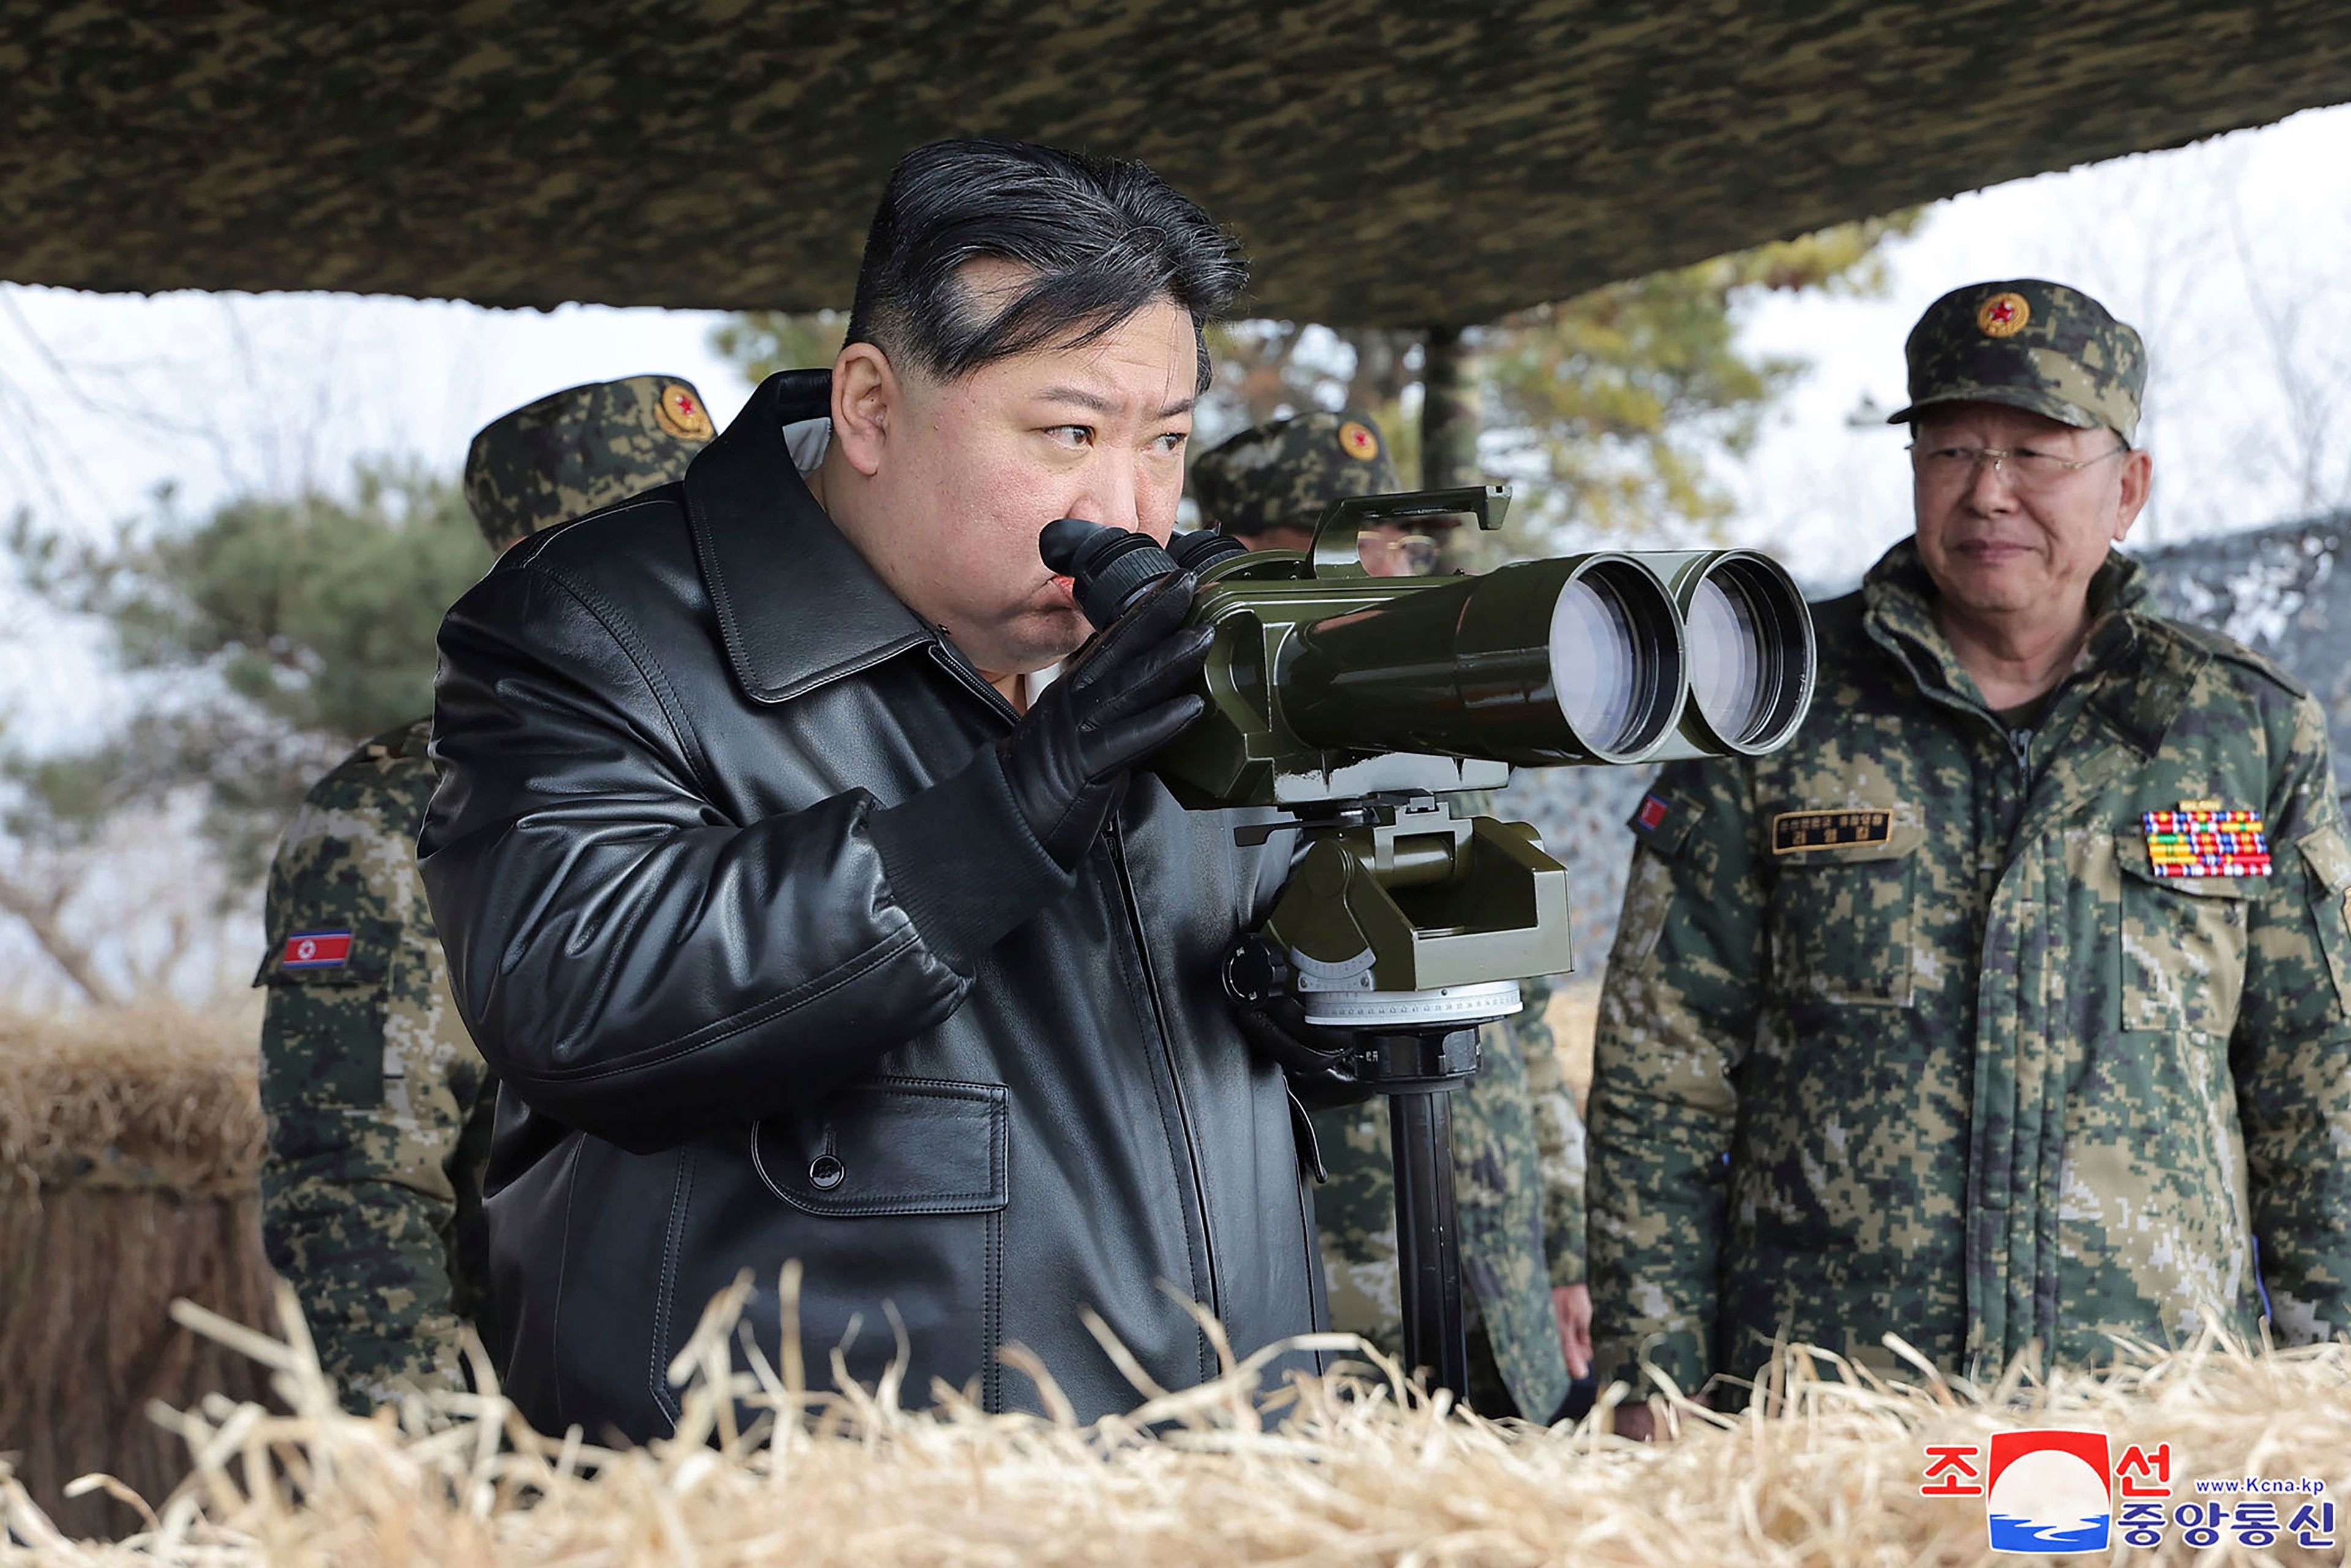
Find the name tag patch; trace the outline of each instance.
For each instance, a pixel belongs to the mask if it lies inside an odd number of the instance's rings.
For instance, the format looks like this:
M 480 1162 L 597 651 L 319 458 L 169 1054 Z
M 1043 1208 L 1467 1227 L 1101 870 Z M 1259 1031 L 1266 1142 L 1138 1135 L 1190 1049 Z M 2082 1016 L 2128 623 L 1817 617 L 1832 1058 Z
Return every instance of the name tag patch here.
M 2272 860 L 2262 814 L 2254 810 L 2221 810 L 2206 802 L 2185 803 L 2176 810 L 2145 811 L 2142 818 L 2151 871 L 2159 878 L 2194 878 L 2265 876 L 2272 873 Z
M 315 969 L 345 966 L 350 958 L 352 937 L 349 929 L 293 934 L 286 939 L 281 955 L 281 967 L 287 969 Z
M 1888 810 L 1843 809 L 1786 811 L 1776 814 L 1771 822 L 1771 849 L 1775 856 L 1816 850 L 1882 845 L 1891 841 L 1894 813 Z

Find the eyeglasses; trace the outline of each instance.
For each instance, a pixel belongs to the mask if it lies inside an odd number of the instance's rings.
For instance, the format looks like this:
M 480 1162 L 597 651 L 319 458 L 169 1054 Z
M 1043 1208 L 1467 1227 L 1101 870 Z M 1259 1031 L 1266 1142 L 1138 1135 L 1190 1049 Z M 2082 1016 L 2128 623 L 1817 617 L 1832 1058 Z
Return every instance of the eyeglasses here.
M 1424 534 L 1404 534 L 1389 537 L 1366 533 L 1359 536 L 1359 551 L 1364 566 L 1376 575 L 1421 576 L 1432 574 L 1439 561 L 1440 548 L 1437 539 Z
M 2042 492 L 2063 483 L 2073 474 L 2130 451 L 2126 443 L 2086 460 L 2074 460 L 2030 448 L 2007 449 L 1954 444 L 1925 447 L 1914 443 L 1905 448 L 1912 453 L 1914 466 L 1921 477 L 1941 486 L 1972 482 L 1981 465 L 1989 459 L 1995 471 L 2005 475 L 2013 487 L 2020 492 Z

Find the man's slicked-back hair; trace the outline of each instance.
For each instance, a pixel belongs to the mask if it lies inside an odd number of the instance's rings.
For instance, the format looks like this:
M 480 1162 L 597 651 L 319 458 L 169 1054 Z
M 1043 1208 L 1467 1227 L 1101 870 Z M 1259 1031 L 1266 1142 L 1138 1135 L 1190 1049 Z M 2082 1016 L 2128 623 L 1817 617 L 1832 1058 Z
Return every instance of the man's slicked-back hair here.
M 901 160 L 885 187 L 865 246 L 846 341 L 873 343 L 896 362 L 911 362 L 940 380 L 953 380 L 994 361 L 1046 348 L 1076 346 L 1096 340 L 1157 299 L 1170 298 L 1192 317 L 1198 350 L 1197 392 L 1209 385 L 1210 368 L 1202 329 L 1228 311 L 1247 282 L 1247 269 L 1235 243 L 1201 209 L 1138 161 L 1101 159 L 1009 140 L 943 141 L 914 149 Z M 967 289 L 957 276 L 966 265 L 985 258 L 1010 263 L 1033 275 L 1001 308 Z

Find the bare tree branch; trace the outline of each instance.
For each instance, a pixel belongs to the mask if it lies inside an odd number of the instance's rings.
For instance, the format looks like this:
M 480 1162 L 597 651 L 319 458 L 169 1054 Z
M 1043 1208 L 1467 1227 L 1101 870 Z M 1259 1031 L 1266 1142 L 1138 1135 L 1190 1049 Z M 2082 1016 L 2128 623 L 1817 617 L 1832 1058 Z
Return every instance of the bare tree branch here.
M 0 873 L 0 909 L 20 920 L 44 952 L 92 1003 L 105 1008 L 123 1005 L 124 999 L 97 969 L 90 949 L 65 930 L 58 916 L 68 891 L 60 886 L 45 897 L 5 873 Z

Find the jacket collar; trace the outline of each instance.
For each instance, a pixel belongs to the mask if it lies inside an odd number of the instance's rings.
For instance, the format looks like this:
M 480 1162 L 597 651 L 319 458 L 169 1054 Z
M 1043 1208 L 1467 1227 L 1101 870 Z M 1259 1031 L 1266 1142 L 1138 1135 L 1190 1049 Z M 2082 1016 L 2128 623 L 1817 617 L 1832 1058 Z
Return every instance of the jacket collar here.
M 2186 699 L 2193 675 L 2208 655 L 2175 635 L 2143 608 L 2150 589 L 2143 566 L 2112 549 L 2086 591 L 2094 622 L 2074 676 L 2094 678 L 2098 686 L 2090 705 L 2126 743 L 2152 757 Z M 1921 688 L 1935 685 L 1968 706 L 1982 708 L 1980 695 L 1941 632 L 1932 611 L 1937 591 L 1921 562 L 1914 537 L 1896 544 L 1865 576 L 1863 591 L 1871 637 L 1901 655 Z
M 828 413 L 829 371 L 778 371 L 763 382 L 738 416 L 693 461 L 682 485 L 697 557 L 730 663 L 744 691 L 757 702 L 782 703 L 935 639 L 935 633 L 895 596 L 832 523 L 801 479 L 782 438 L 785 424 Z

